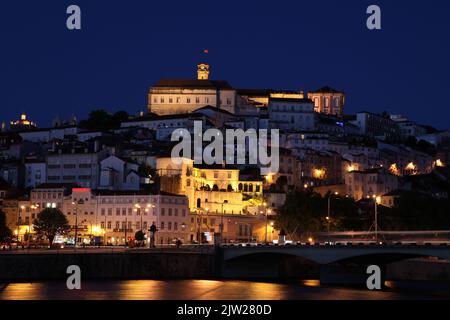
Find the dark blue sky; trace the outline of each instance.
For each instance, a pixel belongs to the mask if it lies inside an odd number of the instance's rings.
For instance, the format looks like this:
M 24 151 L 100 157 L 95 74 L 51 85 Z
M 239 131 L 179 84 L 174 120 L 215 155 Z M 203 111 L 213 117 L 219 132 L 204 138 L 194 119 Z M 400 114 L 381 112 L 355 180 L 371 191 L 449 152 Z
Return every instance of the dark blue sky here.
M 145 109 L 148 87 L 161 78 L 195 78 L 195 66 L 202 58 L 203 49 L 208 48 L 213 78 L 228 80 L 234 87 L 312 90 L 328 84 L 347 93 L 346 113 L 364 110 L 405 114 L 415 121 L 449 129 L 450 107 L 447 96 L 450 86 L 450 2 L 446 0 L 413 1 L 401 0 L 389 1 L 366 0 L 223 1 L 74 0 L 4 0 L 0 5 L 0 120 L 7 121 L 17 118 L 20 112 L 25 111 L 42 126 L 47 126 L 56 115 L 68 118 L 72 112 L 82 119 L 95 107 L 114 111 L 122 109 L 132 113 Z M 369 31 L 366 27 L 366 7 L 371 4 L 379 4 L 382 10 L 382 31 Z M 66 30 L 66 7 L 71 4 L 78 4 L 82 10 L 82 31 Z

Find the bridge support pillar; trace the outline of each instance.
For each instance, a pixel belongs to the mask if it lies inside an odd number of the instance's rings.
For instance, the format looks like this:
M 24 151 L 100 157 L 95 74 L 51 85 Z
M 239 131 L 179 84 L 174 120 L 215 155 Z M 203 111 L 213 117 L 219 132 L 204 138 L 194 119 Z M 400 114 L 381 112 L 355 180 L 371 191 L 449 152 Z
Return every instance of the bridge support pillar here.
M 367 269 L 368 265 L 352 265 L 330 264 L 322 265 L 320 269 L 320 281 L 321 285 L 338 286 L 344 286 L 367 287 L 367 281 L 371 274 L 367 274 Z M 381 282 L 383 288 L 384 286 L 386 272 L 386 268 L 380 265 L 381 271 Z

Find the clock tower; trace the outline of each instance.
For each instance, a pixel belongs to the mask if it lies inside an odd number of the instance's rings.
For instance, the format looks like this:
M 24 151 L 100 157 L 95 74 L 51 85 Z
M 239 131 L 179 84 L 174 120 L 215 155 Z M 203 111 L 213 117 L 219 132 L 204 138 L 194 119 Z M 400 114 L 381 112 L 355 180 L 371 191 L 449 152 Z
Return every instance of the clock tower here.
M 209 78 L 209 64 L 204 63 L 200 63 L 199 65 L 198 63 L 198 67 L 197 71 L 198 75 L 198 80 L 208 80 Z

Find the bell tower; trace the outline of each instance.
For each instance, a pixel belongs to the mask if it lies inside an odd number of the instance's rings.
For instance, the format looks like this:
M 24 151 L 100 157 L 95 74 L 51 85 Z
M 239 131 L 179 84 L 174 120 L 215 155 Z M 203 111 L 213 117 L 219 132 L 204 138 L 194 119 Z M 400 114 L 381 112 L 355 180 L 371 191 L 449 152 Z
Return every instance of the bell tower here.
M 208 80 L 209 78 L 209 64 L 205 63 L 201 63 L 196 67 L 198 67 L 197 71 L 198 75 L 198 80 Z

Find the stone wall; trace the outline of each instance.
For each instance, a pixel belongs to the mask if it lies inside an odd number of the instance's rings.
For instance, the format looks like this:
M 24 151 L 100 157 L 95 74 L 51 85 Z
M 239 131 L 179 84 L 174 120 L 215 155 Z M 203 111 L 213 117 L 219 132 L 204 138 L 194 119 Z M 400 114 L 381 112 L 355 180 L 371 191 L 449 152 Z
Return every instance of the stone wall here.
M 80 267 L 84 279 L 171 279 L 190 278 L 207 279 L 215 276 L 215 260 L 213 254 L 197 253 L 180 253 L 176 252 L 170 253 L 147 253 L 130 252 L 126 253 L 74 253 L 52 254 L 0 254 L 0 281 L 22 281 L 67 279 L 66 271 L 68 266 L 75 265 Z

